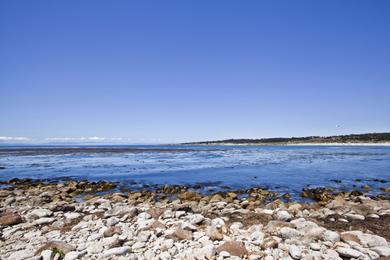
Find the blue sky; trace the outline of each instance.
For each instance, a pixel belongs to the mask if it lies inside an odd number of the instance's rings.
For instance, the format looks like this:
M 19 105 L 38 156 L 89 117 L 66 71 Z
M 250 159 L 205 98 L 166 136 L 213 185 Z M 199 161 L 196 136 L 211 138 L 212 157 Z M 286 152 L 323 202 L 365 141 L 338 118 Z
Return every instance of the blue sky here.
M 17 137 L 35 141 L 77 140 L 118 141 L 141 143 L 204 140 L 231 138 L 253 138 L 287 136 L 326 135 L 390 131 L 390 1 L 370 1 L 203 1 L 29 1 L 7 0 L 0 2 L 0 135 L 5 142 Z

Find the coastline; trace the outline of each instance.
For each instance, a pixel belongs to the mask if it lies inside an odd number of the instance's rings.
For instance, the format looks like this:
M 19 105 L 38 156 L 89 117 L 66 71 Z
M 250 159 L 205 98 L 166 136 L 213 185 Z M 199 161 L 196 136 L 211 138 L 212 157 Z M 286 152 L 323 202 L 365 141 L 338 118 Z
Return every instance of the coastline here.
M 350 142 L 352 143 L 239 143 L 241 144 L 233 143 L 220 143 L 198 144 L 194 143 L 192 144 L 179 144 L 184 146 L 189 145 L 189 146 L 193 145 L 206 146 L 387 146 L 385 147 L 390 146 L 390 142 L 376 143 L 354 143 Z
M 0 191 L 0 225 L 1 229 L 0 256 L 5 259 L 192 259 L 232 259 L 268 259 L 376 259 L 390 255 L 390 202 L 387 197 L 369 197 L 359 192 L 339 192 L 324 188 L 303 190 L 302 196 L 313 199 L 309 202 L 296 202 L 274 196 L 272 192 L 259 188 L 254 188 L 244 191 L 245 197 L 237 191 L 204 195 L 192 191 L 182 186 L 165 186 L 155 191 L 139 191 L 117 190 L 115 183 L 104 182 L 72 181 L 57 183 L 49 183 L 36 180 L 13 179 L 3 183 L 4 187 Z

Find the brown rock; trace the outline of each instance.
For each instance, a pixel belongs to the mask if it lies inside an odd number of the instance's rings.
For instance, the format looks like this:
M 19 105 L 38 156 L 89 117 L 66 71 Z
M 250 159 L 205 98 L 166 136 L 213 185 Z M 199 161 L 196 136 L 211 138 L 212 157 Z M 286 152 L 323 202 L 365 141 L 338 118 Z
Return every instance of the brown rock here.
M 0 226 L 9 226 L 18 224 L 23 222 L 23 218 L 17 213 L 13 213 L 9 212 L 7 213 L 3 213 L 0 217 Z
M 220 194 L 216 194 L 211 197 L 209 202 L 211 203 L 212 202 L 218 202 L 223 200 L 223 198 Z
M 154 219 L 158 219 L 165 211 L 165 208 L 152 208 L 148 210 L 147 213 L 151 215 Z
M 151 230 L 155 230 L 159 228 L 160 229 L 164 229 L 165 227 L 165 225 L 159 221 L 154 221 L 150 227 Z
M 278 247 L 278 243 L 274 238 L 270 237 L 269 237 L 265 239 L 264 239 L 263 243 L 261 245 L 261 249 L 264 250 L 268 249 L 269 248 L 276 248 Z
M 114 235 L 115 234 L 120 234 L 122 233 L 122 229 L 118 226 L 114 226 L 116 227 L 110 227 L 105 230 L 103 234 L 104 237 L 110 237 Z
M 242 257 L 249 254 L 243 243 L 238 241 L 227 241 L 222 245 L 217 248 L 217 252 L 219 253 L 223 251 L 229 252 L 231 255 L 236 256 Z
M 185 230 L 180 227 L 179 226 L 171 236 L 173 239 L 178 240 L 191 240 L 192 238 L 192 232 L 190 231 Z
M 179 198 L 182 200 L 190 200 L 194 201 L 195 199 L 195 201 L 200 199 L 201 197 L 198 193 L 194 192 L 187 191 L 179 195 Z
M 215 240 L 223 240 L 223 233 L 221 231 L 223 230 L 220 230 L 212 226 L 208 226 L 206 230 L 206 234 L 210 239 L 214 241 Z

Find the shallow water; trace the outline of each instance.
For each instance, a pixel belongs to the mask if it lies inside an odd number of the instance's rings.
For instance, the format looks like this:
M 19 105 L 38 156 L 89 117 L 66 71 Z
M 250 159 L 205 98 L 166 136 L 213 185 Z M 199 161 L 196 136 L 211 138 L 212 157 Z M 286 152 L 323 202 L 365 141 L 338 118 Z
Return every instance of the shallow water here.
M 109 150 L 105 147 L 96 147 L 88 150 L 51 147 L 56 150 L 46 150 L 41 147 L 30 147 L 27 153 L 25 147 L 0 147 L 0 179 L 21 178 L 41 178 L 39 179 L 68 177 L 80 179 L 118 181 L 122 184 L 131 188 L 139 188 L 143 184 L 190 184 L 203 183 L 202 188 L 216 190 L 228 185 L 231 189 L 261 186 L 283 193 L 287 192 L 297 195 L 305 187 L 329 186 L 345 190 L 358 189 L 366 183 L 374 189 L 370 192 L 377 193 L 380 187 L 390 187 L 390 147 L 344 146 L 189 146 L 111 146 Z

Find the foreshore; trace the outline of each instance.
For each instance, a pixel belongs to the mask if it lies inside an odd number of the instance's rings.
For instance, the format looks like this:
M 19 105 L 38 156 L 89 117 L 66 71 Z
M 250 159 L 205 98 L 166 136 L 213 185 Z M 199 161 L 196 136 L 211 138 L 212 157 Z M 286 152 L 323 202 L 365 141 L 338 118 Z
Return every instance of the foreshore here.
M 390 202 L 387 196 L 368 197 L 360 192 L 339 192 L 324 188 L 303 190 L 302 196 L 314 200 L 306 203 L 289 201 L 287 197 L 283 199 L 272 192 L 259 188 L 210 194 L 201 194 L 182 186 L 165 186 L 153 191 L 144 190 L 138 191 L 118 190 L 115 183 L 104 182 L 70 181 L 55 183 L 40 181 L 14 179 L 2 183 L 0 194 L 0 259 L 160 259 L 164 260 L 175 259 L 268 259 L 386 259 L 390 254 Z M 387 187 L 383 192 L 390 192 Z

